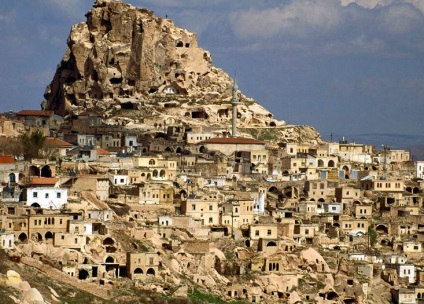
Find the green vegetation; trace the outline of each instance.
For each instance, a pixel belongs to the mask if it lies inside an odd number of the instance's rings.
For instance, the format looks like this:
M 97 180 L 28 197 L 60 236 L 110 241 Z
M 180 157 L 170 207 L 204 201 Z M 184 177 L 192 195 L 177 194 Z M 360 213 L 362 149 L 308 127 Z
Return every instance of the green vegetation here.
M 194 303 L 205 303 L 224 304 L 228 303 L 237 304 L 241 304 L 245 302 L 243 302 L 234 300 L 229 302 L 225 301 L 218 297 L 213 295 L 203 293 L 197 289 L 195 287 L 188 295 L 189 299 Z
M 369 226 L 368 229 L 369 241 L 369 245 L 372 247 L 376 244 L 377 240 L 377 234 L 373 227 L 371 226 Z
M 41 131 L 38 130 L 29 134 L 25 133 L 11 140 L 6 144 L 2 148 L 5 154 L 8 154 L 16 156 L 23 156 L 25 160 L 29 160 L 39 158 L 42 156 L 43 149 L 45 137 Z
M 279 141 L 281 138 L 280 129 L 271 127 L 267 128 L 246 128 L 242 130 L 249 134 L 253 137 L 258 140 L 267 141 Z

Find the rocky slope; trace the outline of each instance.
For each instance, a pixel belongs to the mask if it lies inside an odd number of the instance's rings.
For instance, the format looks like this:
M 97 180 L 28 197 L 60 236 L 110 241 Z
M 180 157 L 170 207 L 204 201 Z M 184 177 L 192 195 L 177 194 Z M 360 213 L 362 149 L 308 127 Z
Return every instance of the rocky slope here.
M 86 14 L 87 21 L 73 26 L 70 33 L 65 54 L 50 85 L 46 89 L 43 108 L 55 111 L 59 115 L 77 114 L 88 108 L 94 109 L 108 117 L 124 116 L 121 110 L 133 110 L 132 117 L 128 122 L 139 123 L 162 122 L 166 124 L 184 123 L 197 125 L 216 126 L 229 125 L 232 117 L 231 107 L 232 91 L 234 81 L 222 70 L 213 66 L 210 54 L 198 46 L 196 34 L 175 26 L 171 20 L 157 17 L 147 9 L 137 8 L 119 1 L 97 0 L 90 11 Z M 273 115 L 259 104 L 237 91 L 237 96 L 240 101 L 238 108 L 238 127 L 285 127 L 285 123 L 274 119 Z M 319 137 L 314 129 L 307 131 L 313 140 Z

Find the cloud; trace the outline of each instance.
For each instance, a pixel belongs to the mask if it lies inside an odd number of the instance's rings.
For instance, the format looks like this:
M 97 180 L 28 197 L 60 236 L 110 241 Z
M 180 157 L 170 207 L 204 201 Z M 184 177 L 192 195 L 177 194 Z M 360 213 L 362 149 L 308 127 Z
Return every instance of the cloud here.
M 353 3 L 359 6 L 369 9 L 373 9 L 379 6 L 380 7 L 384 7 L 395 4 L 410 4 L 414 6 L 415 8 L 419 10 L 424 14 L 424 1 L 420 0 L 340 0 L 342 6 L 347 6 Z
M 309 33 L 323 31 L 329 31 L 336 27 L 340 22 L 340 15 L 336 3 L 333 1 L 322 0 L 316 1 L 299 0 L 287 3 L 282 3 L 278 6 L 262 8 L 258 7 L 232 13 L 229 17 L 235 35 L 240 39 L 265 39 L 284 36 L 286 35 L 306 37 Z

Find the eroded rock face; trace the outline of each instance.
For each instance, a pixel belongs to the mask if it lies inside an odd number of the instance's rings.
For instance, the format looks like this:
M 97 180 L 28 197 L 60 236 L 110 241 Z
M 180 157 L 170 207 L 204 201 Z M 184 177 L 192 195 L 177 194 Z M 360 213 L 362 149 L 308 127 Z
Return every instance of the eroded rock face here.
M 231 78 L 221 70 L 213 67 L 209 52 L 198 47 L 196 35 L 184 29 L 176 27 L 171 20 L 157 17 L 150 10 L 137 8 L 125 3 L 108 0 L 97 0 L 87 15 L 87 21 L 73 26 L 68 41 L 68 47 L 51 84 L 47 87 L 45 95 L 47 102 L 45 107 L 63 115 L 69 112 L 73 106 L 86 106 L 88 100 L 109 100 L 110 102 L 117 97 L 134 97 L 149 96 L 154 99 L 158 93 L 189 98 L 205 96 L 208 100 L 221 98 L 232 92 L 227 92 L 232 83 Z
M 89 108 L 103 114 L 105 118 L 128 118 L 132 123 L 180 124 L 214 126 L 231 126 L 233 89 L 234 81 L 223 71 L 213 66 L 209 52 L 198 47 L 196 35 L 184 29 L 176 27 L 171 20 L 157 17 L 150 10 L 134 7 L 121 1 L 103 0 L 96 0 L 92 8 L 86 15 L 87 21 L 73 26 L 70 33 L 65 54 L 50 85 L 45 90 L 45 100 L 41 106 L 47 110 L 54 110 L 58 115 L 77 114 Z M 238 89 L 236 93 L 239 103 L 237 111 L 238 127 L 244 128 L 259 127 L 285 127 L 284 121 L 275 120 L 272 114 L 252 99 L 245 96 Z M 285 129 L 281 136 L 290 139 L 297 136 L 287 136 Z M 132 110 L 131 118 L 121 110 Z M 315 133 L 306 138 L 315 139 L 319 136 Z

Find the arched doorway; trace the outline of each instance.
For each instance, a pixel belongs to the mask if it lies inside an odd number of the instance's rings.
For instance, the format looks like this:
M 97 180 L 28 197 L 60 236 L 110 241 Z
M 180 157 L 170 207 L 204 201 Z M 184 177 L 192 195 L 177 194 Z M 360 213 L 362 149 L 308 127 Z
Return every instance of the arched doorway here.
M 52 172 L 50 166 L 46 165 L 47 166 L 43 166 L 41 170 L 41 175 L 42 177 L 46 177 L 48 178 L 52 177 Z
M 103 244 L 104 245 L 114 245 L 115 243 L 115 241 L 110 237 L 108 237 L 104 239 Z
M 82 280 L 86 280 L 89 276 L 89 274 L 87 270 L 83 269 L 81 269 L 80 271 L 79 269 L 78 279 Z
M 335 167 L 335 162 L 333 160 L 329 160 L 328 165 L 328 167 Z
M 147 276 L 155 276 L 155 270 L 153 268 L 149 268 L 146 273 Z
M 108 256 L 105 261 L 105 263 L 114 263 L 114 258 L 112 256 Z
M 27 235 L 25 233 L 21 233 L 18 237 L 19 241 L 21 242 L 25 242 L 27 239 Z
M 318 162 L 318 167 L 324 167 L 324 161 L 321 159 L 319 159 Z
M 46 232 L 45 236 L 45 240 L 52 239 L 53 239 L 53 236 L 52 232 L 48 231 L 49 232 Z
M 134 270 L 134 274 L 143 274 L 143 270 L 141 268 L 137 268 Z
M 38 167 L 34 166 L 30 166 L 28 172 L 30 177 L 31 176 L 40 176 L 40 171 Z

